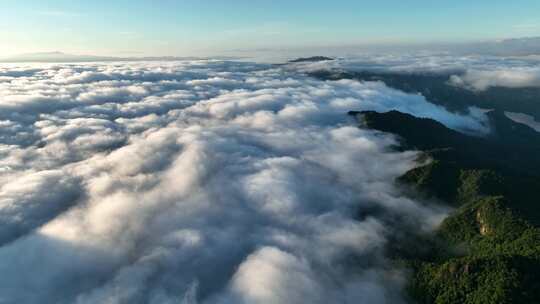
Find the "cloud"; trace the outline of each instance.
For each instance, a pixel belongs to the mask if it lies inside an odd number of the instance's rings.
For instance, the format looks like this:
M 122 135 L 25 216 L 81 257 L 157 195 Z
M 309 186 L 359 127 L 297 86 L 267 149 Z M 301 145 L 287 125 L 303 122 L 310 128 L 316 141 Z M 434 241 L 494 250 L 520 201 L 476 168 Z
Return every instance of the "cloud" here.
M 529 87 L 540 87 L 540 68 L 536 67 L 537 68 L 515 68 L 492 70 L 470 70 L 462 75 L 452 75 L 450 79 L 450 84 L 478 91 L 483 91 L 492 87 L 522 88 Z
M 21 236 L 25 235 L 31 231 L 46 223 L 72 206 L 75 205 L 82 192 L 78 183 L 74 178 L 70 178 L 65 172 L 57 171 L 43 171 L 35 173 L 30 173 L 6 182 L 0 189 L 0 222 L 2 222 L 2 229 L 0 232 L 0 245 L 3 245 Z
M 291 69 L 306 72 L 312 72 L 320 70 L 351 71 L 367 71 L 380 73 L 425 74 L 433 74 L 447 76 L 449 84 L 475 91 L 483 91 L 493 87 L 520 88 L 533 87 L 540 88 L 540 60 L 534 56 L 524 56 L 504 57 L 484 55 L 457 55 L 450 52 L 437 52 L 422 51 L 415 53 L 401 53 L 397 54 L 387 53 L 377 55 L 369 54 L 348 56 L 331 61 L 300 63 L 289 65 Z M 510 43 L 507 41 L 502 41 L 501 44 Z M 522 43 L 530 43 L 527 39 Z M 519 39 L 514 43 L 519 43 Z
M 437 119 L 454 128 L 483 129 L 481 116 L 452 114 L 427 102 L 423 97 L 395 91 L 380 83 L 362 83 L 351 81 L 320 81 L 284 68 L 245 62 L 196 61 L 187 62 L 38 65 L 35 72 L 0 83 L 1 124 L 9 131 L 0 137 L 0 213 L 1 226 L 0 271 L 10 280 L 0 280 L 0 302 L 14 303 L 300 303 L 357 302 L 380 303 L 401 303 L 406 274 L 387 260 L 384 249 L 391 234 L 412 226 L 419 231 L 431 231 L 448 211 L 434 205 L 427 206 L 404 196 L 393 180 L 416 165 L 417 152 L 393 152 L 396 139 L 391 135 L 355 127 L 357 123 L 345 114 L 350 110 L 399 110 Z
M 540 122 L 536 121 L 533 116 L 527 115 L 527 114 L 512 112 L 504 112 L 507 117 L 515 122 L 520 123 L 526 125 L 535 130 L 539 132 L 540 132 Z

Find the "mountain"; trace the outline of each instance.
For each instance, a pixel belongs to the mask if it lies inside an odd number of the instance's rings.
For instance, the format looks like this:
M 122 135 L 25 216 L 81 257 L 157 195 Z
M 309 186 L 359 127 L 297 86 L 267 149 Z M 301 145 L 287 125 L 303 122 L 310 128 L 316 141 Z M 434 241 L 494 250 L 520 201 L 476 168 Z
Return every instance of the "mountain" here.
M 364 125 L 382 131 L 396 134 L 405 139 L 404 147 L 408 149 L 417 149 L 427 151 L 433 156 L 446 159 L 451 157 L 453 161 L 458 162 L 463 165 L 502 170 L 506 172 L 516 172 L 529 175 L 540 176 L 540 158 L 536 157 L 540 154 L 540 134 L 530 127 L 523 124 L 514 122 L 501 112 L 494 110 L 487 113 L 492 131 L 488 136 L 484 137 L 471 136 L 449 129 L 442 124 L 434 120 L 425 118 L 418 118 L 414 116 L 394 111 L 382 114 L 375 112 L 357 112 L 351 111 L 349 114 L 358 116 Z
M 291 63 L 311 62 L 330 61 L 334 60 L 334 58 L 322 56 L 314 56 L 310 57 L 303 57 L 288 61 Z
M 385 113 L 355 111 L 348 113 L 357 118 L 362 128 L 370 128 L 398 135 L 401 140 L 401 149 L 415 148 L 424 151 L 424 158 L 432 159 L 429 163 L 409 171 L 399 178 L 398 182 L 412 190 L 410 195 L 419 195 L 426 201 L 438 201 L 452 206 L 456 209 L 445 219 L 434 235 L 418 234 L 408 236 L 393 246 L 395 260 L 414 270 L 407 289 L 414 302 L 423 304 L 434 303 L 540 303 L 540 179 L 538 155 L 540 144 L 540 134 L 527 126 L 508 119 L 502 112 L 494 111 L 488 114 L 494 132 L 486 137 L 476 137 L 456 132 L 433 120 L 393 111 Z

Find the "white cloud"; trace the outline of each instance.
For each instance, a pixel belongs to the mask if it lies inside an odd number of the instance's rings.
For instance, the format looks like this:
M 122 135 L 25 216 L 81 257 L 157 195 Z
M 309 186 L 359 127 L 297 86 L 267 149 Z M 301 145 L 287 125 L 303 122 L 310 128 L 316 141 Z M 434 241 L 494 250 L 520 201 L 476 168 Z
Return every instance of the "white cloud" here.
M 536 67 L 537 68 L 513 68 L 493 70 L 469 70 L 463 75 L 452 75 L 449 82 L 454 85 L 463 87 L 478 91 L 483 91 L 492 87 L 522 88 L 525 87 L 540 87 L 540 68 Z
M 52 171 L 31 172 L 25 173 L 20 176 L 14 176 L 9 180 L 3 180 L 4 184 L 0 189 L 0 222 L 2 222 L 2 228 L 0 232 L 0 246 L 5 244 L 27 234 L 30 231 L 46 223 L 75 204 L 81 195 L 80 184 L 66 172 Z
M 416 152 L 393 152 L 388 148 L 396 143 L 394 136 L 360 128 L 346 113 L 350 110 L 399 110 L 437 119 L 451 127 L 483 129 L 481 117 L 457 115 L 426 102 L 421 96 L 404 94 L 377 83 L 359 83 L 351 81 L 319 81 L 279 67 L 237 62 L 196 61 L 188 62 L 57 65 L 44 65 L 0 84 L 0 110 L 1 124 L 17 137 L 0 135 L 0 164 L 2 236 L 14 240 L 0 247 L 0 272 L 10 280 L 0 280 L 1 300 L 19 303 L 195 303 L 306 303 L 350 302 L 399 303 L 404 277 L 400 270 L 390 266 L 383 253 L 388 234 L 398 228 L 387 224 L 389 220 L 429 230 L 444 216 L 446 210 L 424 206 L 403 196 L 392 180 L 415 165 Z M 353 268 L 345 262 L 351 255 L 366 262 Z M 368 213 L 375 206 L 380 212 Z
M 520 123 L 526 125 L 535 130 L 539 132 L 540 132 L 540 122 L 536 121 L 534 117 L 526 114 L 513 112 L 504 112 L 507 117 L 515 122 Z
M 540 87 L 540 60 L 533 56 L 521 56 L 507 57 L 476 55 L 458 56 L 448 53 L 418 52 L 413 54 L 402 53 L 398 54 L 386 53 L 382 55 L 374 55 L 370 54 L 351 56 L 332 61 L 300 63 L 292 65 L 292 69 L 308 72 L 320 70 L 355 71 L 362 71 L 402 73 L 430 73 L 448 75 L 450 84 L 478 91 L 482 91 L 494 87 L 522 88 L 527 87 Z

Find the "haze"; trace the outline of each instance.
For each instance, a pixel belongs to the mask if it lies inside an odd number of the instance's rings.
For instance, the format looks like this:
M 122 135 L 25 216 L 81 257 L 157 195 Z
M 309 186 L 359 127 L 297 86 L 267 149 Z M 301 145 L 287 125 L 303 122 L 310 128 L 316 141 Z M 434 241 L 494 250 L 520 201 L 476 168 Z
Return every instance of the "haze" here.
M 398 45 L 471 42 L 540 35 L 540 2 L 533 0 L 511 1 L 470 1 L 462 0 L 437 2 L 416 0 L 408 1 L 389 0 L 373 1 L 340 0 L 336 1 L 266 1 L 184 0 L 146 1 L 142 0 L 126 1 L 73 1 L 63 0 L 51 1 L 29 0 L 19 1 L 9 0 L 0 2 L 0 57 L 24 53 L 62 51 L 67 53 L 118 56 L 201 56 L 243 54 L 264 50 L 273 50 L 316 48 L 341 48 L 370 45 Z

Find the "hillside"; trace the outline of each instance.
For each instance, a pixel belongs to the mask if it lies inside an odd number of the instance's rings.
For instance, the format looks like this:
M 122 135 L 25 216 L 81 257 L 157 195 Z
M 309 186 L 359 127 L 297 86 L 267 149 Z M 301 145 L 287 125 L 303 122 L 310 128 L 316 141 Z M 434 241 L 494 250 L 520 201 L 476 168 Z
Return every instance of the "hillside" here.
M 385 113 L 367 112 L 350 112 L 359 119 L 361 126 L 395 134 L 402 139 L 402 148 L 413 148 L 421 150 L 433 160 L 428 164 L 412 170 L 399 178 L 399 182 L 421 194 L 424 199 L 441 201 L 456 208 L 442 224 L 434 235 L 411 237 L 396 258 L 415 270 L 409 288 L 411 296 L 420 303 L 536 303 L 540 301 L 540 209 L 538 201 L 540 194 L 540 180 L 537 157 L 540 140 L 540 134 L 526 126 L 514 122 L 498 112 L 488 113 L 493 129 L 492 135 L 484 138 L 469 136 L 449 129 L 434 120 L 416 117 L 395 111 Z M 428 253 L 414 254 L 417 248 L 423 248 Z

